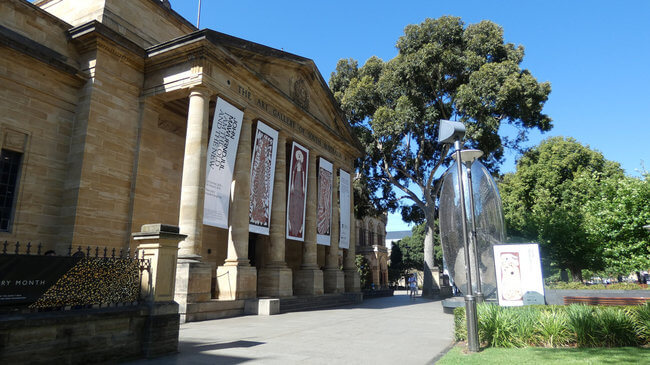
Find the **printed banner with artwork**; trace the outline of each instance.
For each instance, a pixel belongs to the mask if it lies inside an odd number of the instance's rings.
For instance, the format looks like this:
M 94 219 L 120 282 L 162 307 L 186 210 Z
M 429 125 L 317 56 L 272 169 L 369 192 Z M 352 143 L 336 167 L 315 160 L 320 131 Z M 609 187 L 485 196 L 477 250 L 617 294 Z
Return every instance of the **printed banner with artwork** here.
M 286 238 L 300 241 L 304 241 L 305 212 L 306 206 L 307 178 L 309 155 L 309 151 L 298 143 L 293 142 L 291 153 L 288 188 L 286 227 Z
M 532 304 L 545 304 L 542 271 L 538 244 L 506 244 L 493 246 L 497 285 L 499 305 L 504 306 L 518 306 Z
M 340 170 L 339 196 L 340 214 L 340 229 L 339 248 L 345 249 L 349 249 L 350 239 L 350 174 L 342 170 Z
M 269 235 L 273 189 L 275 170 L 275 163 L 277 148 L 278 131 L 271 128 L 260 121 L 258 121 L 255 137 L 251 164 L 250 187 L 249 226 L 249 231 L 255 233 Z
M 317 220 L 317 244 L 325 245 L 329 246 L 331 237 L 332 198 L 333 172 L 333 164 L 320 157 L 319 161 L 318 178 L 318 197 Z
M 228 228 L 228 216 L 230 197 L 230 191 L 243 116 L 243 112 L 222 99 L 218 97 L 214 115 L 212 128 L 208 146 L 204 203 L 203 224 L 223 228 Z

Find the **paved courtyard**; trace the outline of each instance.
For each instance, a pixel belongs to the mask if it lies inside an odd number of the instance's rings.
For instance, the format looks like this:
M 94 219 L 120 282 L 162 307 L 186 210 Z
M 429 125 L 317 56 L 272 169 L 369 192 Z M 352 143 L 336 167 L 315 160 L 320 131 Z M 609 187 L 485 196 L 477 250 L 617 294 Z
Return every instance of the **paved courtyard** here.
M 370 299 L 361 304 L 326 310 L 289 313 L 270 316 L 247 316 L 184 324 L 180 328 L 179 354 L 151 360 L 141 360 L 130 364 L 330 364 L 428 364 L 452 343 L 453 333 L 453 315 L 443 313 L 440 301 L 420 298 L 412 299 L 404 292 L 396 292 L 394 297 Z

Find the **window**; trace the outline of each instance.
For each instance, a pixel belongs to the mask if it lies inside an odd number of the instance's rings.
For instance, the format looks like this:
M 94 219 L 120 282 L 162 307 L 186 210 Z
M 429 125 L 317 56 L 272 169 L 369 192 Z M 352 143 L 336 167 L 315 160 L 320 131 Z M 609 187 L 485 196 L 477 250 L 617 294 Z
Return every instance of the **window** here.
M 22 158 L 22 153 L 2 149 L 0 156 L 0 231 L 9 231 L 12 223 L 14 212 L 14 206 L 21 160 Z

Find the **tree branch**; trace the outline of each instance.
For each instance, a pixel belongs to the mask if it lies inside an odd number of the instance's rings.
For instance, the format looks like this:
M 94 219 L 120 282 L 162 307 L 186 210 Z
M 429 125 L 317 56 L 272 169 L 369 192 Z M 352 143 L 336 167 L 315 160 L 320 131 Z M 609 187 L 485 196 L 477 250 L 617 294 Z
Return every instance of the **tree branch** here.
M 427 204 L 434 203 L 431 196 L 436 196 L 431 194 L 431 187 L 435 173 L 439 167 L 443 164 L 446 157 L 450 148 L 450 144 L 445 144 L 442 149 L 439 160 L 434 167 L 431 172 L 428 178 L 425 189 L 424 188 L 425 197 Z

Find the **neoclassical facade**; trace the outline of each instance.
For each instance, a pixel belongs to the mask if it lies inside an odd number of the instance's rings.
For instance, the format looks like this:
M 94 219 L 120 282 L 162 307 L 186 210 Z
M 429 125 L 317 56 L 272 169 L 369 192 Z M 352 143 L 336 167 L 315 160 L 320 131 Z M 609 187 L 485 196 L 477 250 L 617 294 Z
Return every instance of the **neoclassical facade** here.
M 372 284 L 377 288 L 387 287 L 388 283 L 388 262 L 389 258 L 385 240 L 386 234 L 387 215 L 375 217 L 365 217 L 361 219 L 356 219 L 355 225 L 357 234 L 356 249 L 357 254 L 363 255 L 367 259 L 370 264 L 372 276 Z
M 339 249 L 340 227 L 353 227 L 351 184 L 341 187 L 342 176 L 353 172 L 353 160 L 363 152 L 322 77 L 312 60 L 210 30 L 199 30 L 169 7 L 169 3 L 155 0 L 46 0 L 36 1 L 8 0 L 0 2 L 0 125 L 3 171 L 11 177 L 4 188 L 0 240 L 40 242 L 46 248 L 61 252 L 68 248 L 105 246 L 123 249 L 136 246 L 131 236 L 147 223 L 177 224 L 185 238 L 180 245 L 175 295 L 184 313 L 207 313 L 193 319 L 214 318 L 209 312 L 228 311 L 245 299 L 263 297 L 317 296 L 326 293 L 359 292 L 359 279 L 354 265 L 355 245 Z M 231 182 L 222 186 L 228 209 L 225 227 L 204 224 L 207 161 L 211 157 L 209 146 L 218 100 L 242 113 Z M 295 174 L 290 172 L 294 142 L 308 152 L 300 185 L 305 185 L 303 240 L 287 239 L 287 192 L 295 186 Z M 261 125 L 273 132 L 275 158 L 259 169 L 254 150 Z M 265 234 L 250 231 L 252 208 L 251 197 L 268 203 Z M 272 189 L 263 193 L 250 175 L 261 170 Z M 330 173 L 330 190 L 322 189 L 322 170 L 326 163 Z M 350 229 L 346 239 L 355 243 L 356 229 Z M 327 244 L 316 244 L 322 235 L 329 236 Z M 320 206 L 327 204 L 329 215 L 324 215 Z

